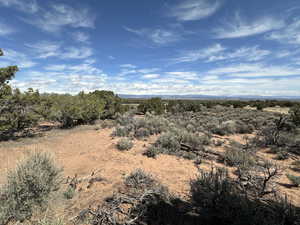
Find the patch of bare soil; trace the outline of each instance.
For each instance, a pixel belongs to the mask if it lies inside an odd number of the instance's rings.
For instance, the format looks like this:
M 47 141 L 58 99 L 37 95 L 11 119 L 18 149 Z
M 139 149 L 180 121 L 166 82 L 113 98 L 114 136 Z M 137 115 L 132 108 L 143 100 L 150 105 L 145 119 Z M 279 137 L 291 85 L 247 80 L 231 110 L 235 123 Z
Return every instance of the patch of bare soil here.
M 121 187 L 125 176 L 129 174 L 136 169 L 141 168 L 146 172 L 151 174 L 164 185 L 168 187 L 170 192 L 182 198 L 188 198 L 191 179 L 195 178 L 199 169 L 209 170 L 213 166 L 224 167 L 224 164 L 214 161 L 205 160 L 199 166 L 195 166 L 193 161 L 167 155 L 160 155 L 155 159 L 146 157 L 142 154 L 147 146 L 154 142 L 157 137 L 152 137 L 145 140 L 134 140 L 134 147 L 129 151 L 121 152 L 116 149 L 116 144 L 119 139 L 111 137 L 112 129 L 106 129 L 96 130 L 94 126 L 81 126 L 71 130 L 52 130 L 48 132 L 42 137 L 0 143 L 0 184 L 5 182 L 6 172 L 15 167 L 17 162 L 28 154 L 33 151 L 43 151 L 52 153 L 59 165 L 63 166 L 65 178 L 70 177 L 69 181 L 73 178 L 78 181 L 76 194 L 72 200 L 65 201 L 65 207 L 59 207 L 58 215 L 63 215 L 68 218 L 78 214 L 81 210 L 91 206 L 95 206 L 103 202 L 106 197 L 110 196 Z M 268 153 L 267 149 L 257 153 L 261 157 L 271 160 L 275 162 L 285 169 L 277 182 L 280 191 L 288 195 L 289 199 L 296 205 L 300 205 L 300 188 L 288 188 L 289 180 L 285 177 L 287 173 L 300 176 L 294 171 L 289 168 L 294 159 L 290 159 L 281 161 L 273 159 L 275 155 Z M 228 145 L 230 141 L 245 143 L 244 135 L 234 135 L 222 137 L 216 136 L 213 139 L 219 139 L 224 141 L 224 145 Z M 224 147 L 214 147 L 215 152 L 224 152 Z M 234 172 L 235 168 L 228 168 L 230 172 Z M 63 188 L 68 188 L 66 184 Z
M 63 166 L 65 177 L 69 176 L 71 178 L 75 176 L 79 179 L 90 176 L 94 172 L 100 179 L 89 186 L 89 181 L 80 183 L 78 190 L 80 190 L 71 201 L 67 209 L 67 214 L 78 211 L 89 206 L 99 203 L 106 197 L 110 196 L 123 183 L 123 178 L 135 169 L 141 168 L 146 172 L 150 173 L 164 185 L 168 187 L 171 192 L 181 197 L 186 197 L 189 192 L 189 182 L 191 178 L 195 177 L 197 170 L 192 161 L 166 155 L 161 155 L 155 159 L 149 158 L 141 154 L 148 143 L 154 141 L 155 137 L 146 141 L 134 141 L 134 148 L 126 152 L 121 152 L 116 149 L 115 145 L 118 139 L 110 136 L 112 129 L 105 129 L 96 131 L 92 126 L 63 131 L 59 130 L 54 130 L 47 134 L 46 136 L 29 140 L 24 140 L 17 143 L 13 142 L 5 143 L 0 146 L 0 184 L 5 182 L 5 179 L 7 170 L 15 167 L 17 162 L 29 153 L 33 151 L 43 151 L 53 153 L 58 164 Z

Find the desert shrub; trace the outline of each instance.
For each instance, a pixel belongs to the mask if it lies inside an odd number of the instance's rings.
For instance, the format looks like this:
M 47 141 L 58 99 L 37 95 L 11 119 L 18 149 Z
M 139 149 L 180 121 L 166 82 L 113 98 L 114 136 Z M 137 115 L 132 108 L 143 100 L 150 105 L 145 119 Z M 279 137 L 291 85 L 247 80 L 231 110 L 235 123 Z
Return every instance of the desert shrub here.
M 134 137 L 138 138 L 142 138 L 150 136 L 150 131 L 148 129 L 144 128 L 140 128 L 136 130 L 135 129 Z
M 124 182 L 126 186 L 133 188 L 143 188 L 152 187 L 155 183 L 156 182 L 150 174 L 148 174 L 141 169 L 138 169 L 130 173 L 130 175 L 126 177 Z
M 148 112 L 156 114 L 163 114 L 165 110 L 165 106 L 161 98 L 152 98 L 147 100 L 146 100 L 138 106 L 138 111 L 139 111 L 145 114 L 146 113 Z
M 63 219 L 59 218 L 52 218 L 46 217 L 44 218 L 39 220 L 28 224 L 29 225 L 65 225 L 65 221 L 64 223 Z
M 300 124 L 300 104 L 299 104 L 295 106 L 290 110 L 290 114 L 291 118 L 295 125 L 299 126 Z
M 68 199 L 72 199 L 75 195 L 75 191 L 74 187 L 68 186 L 68 187 L 63 193 L 64 198 Z
M 122 151 L 129 150 L 133 147 L 133 143 L 130 139 L 126 138 L 124 138 L 120 139 L 117 143 L 117 146 L 118 150 Z
M 102 122 L 101 120 L 101 125 L 100 125 L 102 129 L 109 128 L 115 127 L 113 126 L 115 125 L 114 121 L 110 120 L 103 120 Z
M 240 150 L 228 148 L 229 149 L 226 149 L 224 156 L 224 161 L 226 165 L 231 166 L 239 166 L 250 167 L 254 165 L 255 163 L 255 161 L 252 155 L 247 152 Z
M 225 142 L 219 139 L 216 140 L 213 140 L 213 144 L 216 146 L 222 146 L 224 143 Z
M 148 157 L 152 158 L 156 158 L 157 155 L 163 152 L 163 150 L 159 147 L 157 147 L 153 145 L 149 146 L 143 154 Z
M 61 170 L 55 164 L 52 158 L 47 153 L 36 153 L 31 155 L 28 159 L 20 163 L 17 167 L 15 171 L 10 171 L 7 178 L 7 183 L 1 191 L 2 201 L 3 202 L 0 206 L 0 210 L 2 213 L 0 217 L 0 224 L 6 224 L 7 220 L 23 221 L 31 217 L 35 207 L 45 207 L 51 193 L 58 189 L 61 181 L 60 176 Z
M 201 218 L 201 224 L 214 225 L 214 224 L 225 225 L 231 224 L 238 225 L 268 225 L 272 224 L 276 225 L 289 224 L 297 224 L 299 217 L 299 213 L 296 208 L 291 205 L 287 200 L 277 196 L 266 201 L 260 199 L 247 194 L 247 189 L 241 189 L 240 186 L 241 183 L 229 177 L 227 171 L 223 169 L 213 169 L 209 172 L 201 172 L 197 179 L 191 181 L 191 195 L 193 204 Z
M 132 124 L 134 121 L 133 115 L 132 115 L 129 113 L 124 113 L 126 114 L 121 115 L 123 114 L 118 114 L 117 117 L 116 121 L 117 123 L 118 124 L 122 126 L 126 126 Z
M 291 165 L 292 165 L 292 169 L 296 171 L 299 171 L 300 173 L 300 160 L 298 160 L 294 161 Z
M 112 136 L 123 137 L 128 137 L 130 135 L 132 128 L 128 126 L 124 127 L 125 126 L 117 126 L 114 131 L 113 130 Z
M 291 182 L 293 186 L 298 187 L 300 186 L 300 176 L 296 176 L 289 174 L 286 175 L 287 177 Z
M 181 148 L 180 143 L 177 137 L 174 133 L 168 132 L 169 133 L 162 134 L 157 140 L 155 144 L 155 146 L 160 147 L 166 151 L 166 152 L 173 153 L 178 152 L 180 149 Z

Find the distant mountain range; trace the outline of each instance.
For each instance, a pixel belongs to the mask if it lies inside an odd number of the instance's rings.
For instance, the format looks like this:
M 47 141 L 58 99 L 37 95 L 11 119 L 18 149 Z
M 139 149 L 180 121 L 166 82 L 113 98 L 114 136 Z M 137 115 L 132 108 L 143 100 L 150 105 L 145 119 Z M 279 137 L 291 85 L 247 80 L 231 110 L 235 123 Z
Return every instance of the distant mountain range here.
M 212 99 L 221 100 L 265 100 L 269 99 L 278 100 L 287 100 L 300 101 L 300 96 L 253 96 L 249 95 L 245 96 L 221 96 L 201 95 L 136 95 L 122 94 L 117 95 L 122 98 L 137 99 L 147 99 L 155 97 L 159 97 L 163 99 L 174 99 L 195 100 L 199 99 L 206 100 L 214 100 Z

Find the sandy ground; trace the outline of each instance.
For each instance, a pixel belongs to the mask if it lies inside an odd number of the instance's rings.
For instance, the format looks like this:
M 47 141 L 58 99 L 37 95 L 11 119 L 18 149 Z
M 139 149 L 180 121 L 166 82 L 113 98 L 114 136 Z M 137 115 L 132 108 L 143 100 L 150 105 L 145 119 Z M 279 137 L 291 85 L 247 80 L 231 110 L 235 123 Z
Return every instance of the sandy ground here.
M 83 178 L 88 177 L 94 172 L 96 172 L 96 176 L 104 179 L 100 182 L 95 183 L 90 188 L 87 182 L 80 183 L 80 190 L 61 212 L 64 215 L 72 216 L 88 206 L 100 204 L 103 200 L 117 190 L 121 185 L 125 176 L 136 169 L 141 168 L 146 172 L 150 173 L 164 185 L 168 187 L 171 193 L 182 198 L 188 198 L 189 194 L 189 186 L 190 180 L 196 177 L 199 169 L 191 160 L 187 160 L 173 156 L 161 155 L 154 159 L 142 155 L 146 147 L 150 144 L 154 142 L 156 137 L 152 137 L 147 140 L 134 141 L 134 147 L 129 151 L 121 152 L 116 149 L 116 145 L 118 138 L 111 138 L 112 129 L 107 129 L 95 130 L 95 126 L 83 126 L 68 130 L 53 130 L 48 132 L 42 137 L 24 139 L 17 141 L 4 142 L 0 143 L 0 183 L 4 184 L 7 171 L 15 167 L 18 161 L 33 151 L 40 151 L 49 152 L 53 154 L 58 164 L 64 168 L 64 176 Z M 296 172 L 289 169 L 292 159 L 282 161 L 274 160 L 274 155 L 270 154 L 266 150 L 259 153 L 259 155 L 267 159 L 275 161 L 284 169 L 282 175 L 278 180 L 280 192 L 287 194 L 294 204 L 300 205 L 300 192 L 299 188 L 287 188 L 285 185 L 290 183 L 284 174 L 288 173 L 300 176 Z M 221 166 L 225 166 L 215 162 L 206 162 L 200 165 L 200 169 L 210 169 L 212 165 Z M 242 143 L 245 141 L 241 135 L 234 135 L 227 137 L 221 138 L 227 140 L 234 140 Z M 224 150 L 219 147 L 214 150 L 220 151 Z M 229 168 L 230 172 L 235 169 Z
M 167 155 L 161 155 L 155 159 L 149 158 L 141 155 L 149 141 L 135 141 L 133 149 L 126 152 L 121 152 L 116 149 L 115 145 L 118 139 L 114 139 L 110 136 L 112 129 L 97 130 L 87 127 L 64 131 L 53 131 L 45 137 L 31 139 L 23 141 L 3 143 L 0 146 L 0 183 L 4 183 L 6 175 L 6 171 L 15 167 L 17 162 L 33 151 L 43 151 L 53 153 L 58 164 L 64 168 L 64 175 L 72 177 L 76 175 L 80 178 L 88 176 L 93 172 L 98 171 L 97 176 L 104 178 L 104 181 L 94 184 L 93 187 L 88 189 L 86 184 L 82 184 L 82 191 L 73 199 L 73 203 L 70 207 L 71 211 L 76 211 L 101 202 L 104 198 L 111 195 L 122 183 L 125 176 L 136 169 L 141 168 L 146 172 L 150 173 L 156 178 L 169 188 L 171 192 L 181 197 L 186 197 L 189 192 L 189 181 L 196 176 L 198 170 L 191 161 Z

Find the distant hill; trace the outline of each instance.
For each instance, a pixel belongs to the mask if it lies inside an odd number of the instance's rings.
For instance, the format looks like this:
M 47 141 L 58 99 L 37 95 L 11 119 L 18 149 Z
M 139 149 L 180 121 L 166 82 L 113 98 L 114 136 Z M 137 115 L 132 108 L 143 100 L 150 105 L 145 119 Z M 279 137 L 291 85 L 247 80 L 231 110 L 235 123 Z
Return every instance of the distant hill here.
M 269 99 L 276 100 L 287 100 L 300 101 L 300 96 L 250 96 L 252 95 L 246 96 L 221 96 L 201 95 L 136 95 L 122 94 L 117 95 L 122 98 L 137 99 L 147 99 L 155 97 L 159 97 L 163 99 L 180 99 L 193 100 L 202 99 L 207 100 L 212 99 L 210 100 L 216 99 L 221 100 L 219 99 L 226 100 L 265 100 Z

